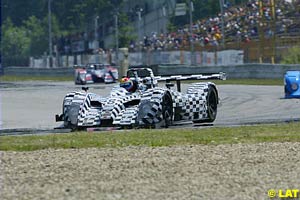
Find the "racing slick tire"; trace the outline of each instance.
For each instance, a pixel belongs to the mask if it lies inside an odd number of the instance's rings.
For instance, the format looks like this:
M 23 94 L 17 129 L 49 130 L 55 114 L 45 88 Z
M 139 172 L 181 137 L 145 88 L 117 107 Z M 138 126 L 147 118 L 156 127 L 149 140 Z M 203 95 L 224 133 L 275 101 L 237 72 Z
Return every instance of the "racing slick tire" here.
M 77 122 L 78 122 L 77 117 L 79 112 L 80 106 L 81 105 L 71 104 L 72 105 L 68 106 L 64 112 L 64 126 L 65 128 L 69 128 L 73 130 L 74 130 L 78 129 Z
M 162 108 L 162 121 L 156 124 L 155 123 L 155 128 L 159 128 L 161 127 L 168 128 L 171 124 L 172 126 L 173 114 L 173 107 L 171 95 L 169 93 L 165 93 L 162 98 L 162 104 L 161 102 Z
M 197 123 L 210 123 L 214 121 L 215 121 L 217 114 L 218 99 L 218 95 L 217 91 L 215 87 L 211 85 L 208 86 L 208 91 L 206 99 L 207 103 L 207 118 L 199 120 L 195 120 L 192 122 Z
M 86 83 L 86 81 L 81 80 L 78 76 L 77 79 L 75 81 L 75 85 L 85 85 Z

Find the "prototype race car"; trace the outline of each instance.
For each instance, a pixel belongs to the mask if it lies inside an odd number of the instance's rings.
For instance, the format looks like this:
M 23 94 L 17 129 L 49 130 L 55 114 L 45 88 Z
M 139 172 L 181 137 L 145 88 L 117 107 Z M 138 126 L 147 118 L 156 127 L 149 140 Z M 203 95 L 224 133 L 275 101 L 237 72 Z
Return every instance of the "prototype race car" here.
M 83 84 L 103 82 L 106 83 L 115 83 L 118 78 L 118 70 L 110 65 L 102 64 L 96 64 L 90 63 L 85 66 L 74 66 L 75 70 L 75 84 L 79 84 L 83 85 Z
M 90 127 L 108 127 L 131 128 L 145 128 L 154 127 L 152 128 L 166 127 L 184 121 L 193 121 L 194 123 L 213 122 L 216 118 L 217 112 L 217 108 L 219 101 L 218 92 L 215 84 L 211 82 L 200 82 L 191 84 L 187 89 L 186 93 L 181 93 L 181 81 L 186 80 L 196 80 L 219 79 L 225 80 L 225 73 L 206 75 L 177 76 L 163 77 L 154 75 L 151 69 L 145 68 L 132 68 L 127 71 L 127 77 L 137 84 L 135 92 L 129 92 L 121 86 L 114 86 L 109 95 L 105 98 L 99 95 L 86 91 L 76 92 L 72 92 L 66 95 L 63 101 L 62 115 L 56 115 L 56 121 L 63 121 L 63 128 L 67 128 L 78 129 Z M 158 81 L 166 81 L 165 87 L 158 87 Z M 176 80 L 177 90 L 171 89 L 176 85 L 170 82 Z
M 300 71 L 287 71 L 284 77 L 284 88 L 285 98 L 300 98 Z

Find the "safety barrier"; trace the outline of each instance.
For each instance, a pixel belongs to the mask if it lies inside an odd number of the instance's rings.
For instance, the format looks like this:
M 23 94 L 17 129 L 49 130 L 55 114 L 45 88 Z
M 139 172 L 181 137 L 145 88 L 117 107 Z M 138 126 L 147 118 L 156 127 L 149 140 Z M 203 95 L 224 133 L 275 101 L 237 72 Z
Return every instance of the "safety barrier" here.
M 291 70 L 296 70 L 300 71 L 300 65 L 292 65 L 270 64 L 246 64 L 242 65 L 231 66 L 233 65 L 225 66 L 188 66 L 184 65 L 178 66 L 170 66 L 164 65 L 166 66 L 160 65 L 158 68 L 156 73 L 161 75 L 182 74 L 192 74 L 211 73 L 215 73 L 222 72 L 226 73 L 227 78 L 231 79 L 232 78 L 247 78 L 266 79 L 270 79 L 283 78 L 286 71 Z
M 23 67 L 4 67 L 4 75 L 24 76 L 47 76 L 51 77 L 51 76 L 55 77 L 60 76 L 74 76 L 74 69 L 72 68 L 41 68 Z
M 210 73 L 225 72 L 228 78 L 255 78 L 268 79 L 283 78 L 286 71 L 291 70 L 300 70 L 300 65 L 261 64 L 246 64 L 242 65 L 210 66 L 199 66 L 177 65 L 161 65 L 141 66 L 144 67 L 149 67 L 153 69 L 155 75 L 158 75 L 193 74 Z M 68 68 L 42 68 L 20 67 L 4 67 L 4 75 L 41 76 L 74 76 L 74 69 L 70 67 Z

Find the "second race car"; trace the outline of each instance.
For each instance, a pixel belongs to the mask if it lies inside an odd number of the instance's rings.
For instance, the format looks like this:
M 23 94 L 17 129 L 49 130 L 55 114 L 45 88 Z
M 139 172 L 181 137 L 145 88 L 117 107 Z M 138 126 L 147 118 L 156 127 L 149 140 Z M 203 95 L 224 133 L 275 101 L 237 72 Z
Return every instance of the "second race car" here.
M 77 66 L 79 65 L 74 66 L 75 70 L 75 84 L 82 84 L 82 85 L 90 83 L 96 83 L 100 82 L 105 83 L 115 83 L 118 78 L 118 69 L 110 65 L 106 64 L 92 63 L 90 63 L 84 66 Z

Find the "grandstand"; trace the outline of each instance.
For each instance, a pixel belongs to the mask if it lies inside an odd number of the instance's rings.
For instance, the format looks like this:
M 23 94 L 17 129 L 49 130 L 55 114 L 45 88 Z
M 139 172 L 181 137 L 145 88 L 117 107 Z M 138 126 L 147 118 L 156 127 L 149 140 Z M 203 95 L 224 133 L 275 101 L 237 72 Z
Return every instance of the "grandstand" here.
M 233 6 L 228 4 L 224 5 L 224 16 L 219 13 L 212 17 L 204 19 L 195 19 L 193 23 L 193 34 L 190 41 L 189 25 L 180 27 L 174 32 L 168 32 L 167 25 L 174 11 L 176 3 L 175 0 L 165 1 L 151 1 L 145 0 L 137 2 L 132 0 L 128 0 L 126 6 L 122 9 L 128 16 L 137 34 L 137 40 L 131 41 L 128 47 L 130 52 L 153 51 L 189 50 L 192 41 L 196 51 L 216 51 L 228 49 L 244 50 L 244 61 L 247 63 L 255 63 L 259 62 L 268 63 L 278 63 L 288 48 L 292 46 L 300 45 L 300 0 L 248 0 L 242 4 Z M 71 36 L 62 42 L 57 40 L 58 47 L 61 55 L 74 53 L 74 47 L 82 47 L 78 52 L 81 53 L 91 53 L 93 49 L 93 45 L 86 45 L 86 43 L 90 44 L 94 38 L 92 33 L 81 33 L 75 36 Z M 99 24 L 98 31 L 98 38 L 101 50 L 113 49 L 114 43 L 114 24 L 111 19 Z M 221 18 L 223 17 L 224 21 L 224 35 L 222 35 Z M 224 46 L 220 44 L 222 39 L 225 41 Z M 138 17 L 137 10 L 142 11 Z M 92 35 L 90 38 L 85 35 Z M 94 29 L 89 32 L 93 33 Z

